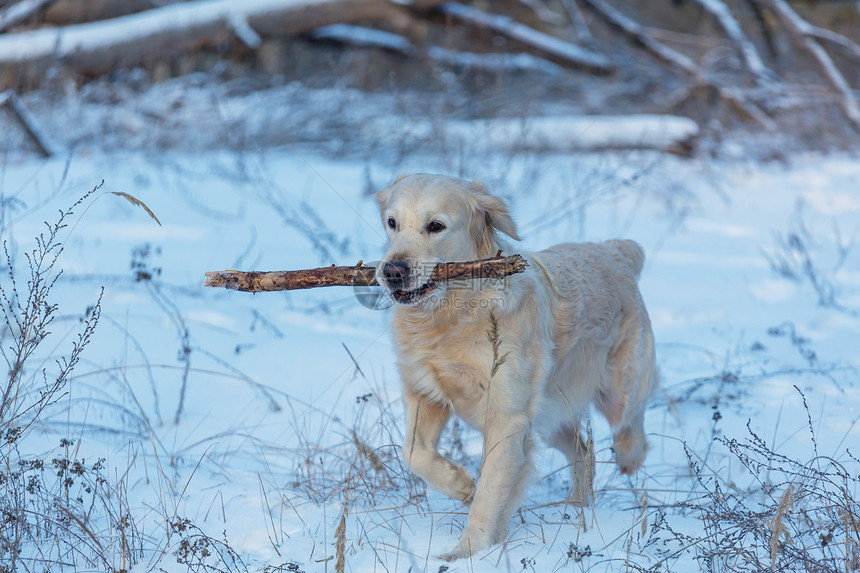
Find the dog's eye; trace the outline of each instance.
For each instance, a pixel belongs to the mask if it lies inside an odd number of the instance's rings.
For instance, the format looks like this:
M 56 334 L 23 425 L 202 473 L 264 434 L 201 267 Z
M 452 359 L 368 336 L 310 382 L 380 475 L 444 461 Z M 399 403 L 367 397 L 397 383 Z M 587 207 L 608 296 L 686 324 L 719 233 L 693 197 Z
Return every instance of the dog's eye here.
M 389 217 L 387 221 L 387 224 L 389 228 L 394 229 L 396 228 L 396 222 L 394 218 L 393 217 Z
M 446 229 L 446 226 L 442 223 L 438 221 L 434 221 L 429 224 L 427 228 L 428 232 L 433 233 L 438 233 Z

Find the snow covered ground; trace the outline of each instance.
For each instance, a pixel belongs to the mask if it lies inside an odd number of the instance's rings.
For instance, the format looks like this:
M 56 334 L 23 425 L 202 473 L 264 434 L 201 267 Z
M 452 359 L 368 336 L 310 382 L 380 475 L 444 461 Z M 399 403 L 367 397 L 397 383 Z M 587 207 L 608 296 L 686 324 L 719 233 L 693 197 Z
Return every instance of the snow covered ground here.
M 860 338 L 860 162 L 852 156 L 795 156 L 785 163 L 703 162 L 650 152 L 470 154 L 467 146 L 452 157 L 411 155 L 406 161 L 338 159 L 295 146 L 250 152 L 80 152 L 68 160 L 8 159 L 0 172 L 4 237 L 16 253 L 16 274 L 27 275 L 23 252 L 58 212 L 104 180 L 101 191 L 127 192 L 150 206 L 163 226 L 120 197 L 105 195 L 77 211 L 58 264 L 65 270 L 53 293 L 60 315 L 30 369 L 54 368 L 54 357 L 67 351 L 103 284 L 102 318 L 65 395 L 18 446 L 29 455 L 51 456 L 61 438 L 71 439 L 77 458 L 104 459 L 104 475 L 136 525 L 136 565 L 123 560 L 121 528 L 93 520 L 107 564 L 117 569 L 205 570 L 336 571 L 339 540 L 347 571 L 505 571 L 744 570 L 754 555 L 769 569 L 774 530 L 780 560 L 794 549 L 858 560 L 857 511 L 860 439 Z M 229 269 L 275 270 L 371 261 L 380 257 L 384 235 L 370 193 L 403 171 L 442 171 L 480 180 L 511 203 L 527 251 L 566 241 L 630 237 L 640 242 L 649 254 L 640 284 L 654 324 L 663 383 L 645 418 L 651 448 L 644 471 L 631 480 L 620 475 L 613 463 L 608 428 L 597 416 L 593 422 L 597 465 L 594 506 L 583 510 L 564 503 L 568 476 L 562 456 L 548 449 L 506 542 L 461 562 L 443 563 L 434 557 L 453 545 L 466 520 L 466 508 L 430 490 L 405 470 L 400 459 L 402 416 L 386 311 L 368 309 L 346 288 L 252 295 L 200 287 L 205 271 Z M 848 508 L 825 525 L 807 477 L 786 460 L 832 475 L 845 468 L 844 490 L 833 490 Z M 481 448 L 477 434 L 459 423 L 443 436 L 443 451 L 476 472 Z M 749 444 L 753 432 L 784 468 L 752 474 L 722 438 Z M 726 503 L 737 498 L 752 509 L 746 528 L 732 526 Z M 104 569 L 77 558 L 73 570 Z M 744 556 L 722 550 L 743 546 Z

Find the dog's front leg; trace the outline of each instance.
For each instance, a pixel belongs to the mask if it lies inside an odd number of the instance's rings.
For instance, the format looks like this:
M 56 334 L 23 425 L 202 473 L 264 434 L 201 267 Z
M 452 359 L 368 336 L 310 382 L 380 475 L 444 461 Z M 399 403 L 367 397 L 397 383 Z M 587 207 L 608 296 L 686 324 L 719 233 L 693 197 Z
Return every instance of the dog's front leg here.
M 470 501 L 474 491 L 474 479 L 465 469 L 440 455 L 437 449 L 440 434 L 450 416 L 450 411 L 447 406 L 430 400 L 405 388 L 404 393 L 404 402 L 406 413 L 406 434 L 403 446 L 403 455 L 408 468 L 425 480 L 430 487 L 450 497 L 464 501 Z
M 506 535 L 510 518 L 517 507 L 524 488 L 530 465 L 530 448 L 529 423 L 525 416 L 511 416 L 501 415 L 484 429 L 484 443 L 485 453 L 478 484 L 470 510 L 467 525 L 455 547 L 440 558 L 448 560 L 466 557 L 499 541 Z

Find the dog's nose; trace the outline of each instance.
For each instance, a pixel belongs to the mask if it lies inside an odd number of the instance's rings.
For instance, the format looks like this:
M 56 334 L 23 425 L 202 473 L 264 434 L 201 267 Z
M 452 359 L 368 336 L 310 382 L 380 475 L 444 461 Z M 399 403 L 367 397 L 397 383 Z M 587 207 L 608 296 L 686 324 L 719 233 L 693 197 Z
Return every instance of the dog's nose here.
M 383 263 L 382 271 L 383 279 L 389 288 L 393 290 L 403 290 L 409 275 L 409 268 L 407 264 L 401 261 L 391 261 Z

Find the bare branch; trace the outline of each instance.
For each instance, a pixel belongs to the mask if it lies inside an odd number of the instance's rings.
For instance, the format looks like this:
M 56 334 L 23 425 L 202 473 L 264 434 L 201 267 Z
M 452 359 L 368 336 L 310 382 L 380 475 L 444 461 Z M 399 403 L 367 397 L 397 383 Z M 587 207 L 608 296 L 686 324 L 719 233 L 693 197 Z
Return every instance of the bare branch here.
M 589 70 L 598 73 L 610 73 L 613 67 L 609 60 L 603 55 L 541 32 L 505 16 L 487 13 L 477 9 L 454 2 L 447 2 L 440 7 L 446 14 L 475 26 L 486 28 L 525 44 L 538 51 L 558 61 L 572 66 Z
M 704 81 L 701 71 L 696 63 L 682 54 L 657 41 L 647 33 L 643 27 L 620 12 L 603 0 L 583 0 L 589 6 L 611 26 L 626 34 L 637 44 L 657 58 L 664 62 L 681 69 L 694 77 L 699 81 Z
M 22 0 L 4 8 L 0 12 L 0 32 L 4 32 L 13 26 L 22 22 L 44 7 L 45 7 L 56 0 Z
M 591 43 L 594 39 L 590 31 L 586 20 L 576 1 L 577 0 L 562 0 L 562 5 L 569 18 L 577 37 L 582 41 Z
M 543 0 L 518 0 L 519 3 L 531 10 L 534 15 L 542 21 L 548 24 L 556 26 L 559 25 L 564 25 L 566 22 L 566 18 L 547 7 Z
M 348 24 L 335 24 L 315 29 L 310 35 L 311 38 L 333 41 L 360 47 L 373 47 L 397 53 L 407 57 L 425 57 L 435 63 L 445 66 L 475 70 L 483 70 L 495 73 L 504 70 L 537 70 L 550 74 L 557 74 L 565 70 L 561 66 L 542 58 L 525 53 L 511 54 L 457 52 L 438 46 L 430 46 L 423 52 L 405 37 L 382 30 Z
M 846 55 L 860 64 L 860 46 L 848 38 L 842 35 L 827 29 L 810 25 L 805 33 L 820 40 L 829 42 L 842 48 Z
M 377 286 L 375 267 L 363 266 L 360 261 L 356 266 L 335 266 L 293 271 L 255 272 L 229 271 L 221 271 L 207 272 L 203 286 L 219 287 L 251 293 L 289 290 L 295 290 L 331 286 Z M 431 275 L 431 282 L 442 282 L 480 278 L 495 279 L 524 271 L 528 262 L 518 254 L 508 256 L 499 256 L 477 261 L 440 263 L 434 269 Z
M 715 93 L 732 109 L 746 119 L 753 119 L 769 130 L 775 129 L 775 124 L 767 115 L 746 99 L 736 90 L 715 84 L 695 62 L 686 56 L 653 38 L 643 27 L 620 12 L 603 0 L 583 0 L 611 26 L 626 34 L 638 45 L 662 61 L 683 71 L 692 76 L 694 84 L 688 96 L 695 96 L 699 93 Z
M 766 67 L 754 45 L 749 40 L 725 3 L 721 0 L 695 0 L 712 14 L 731 40 L 737 45 L 742 55 L 747 68 L 756 78 L 759 83 L 765 83 L 773 77 L 773 72 Z
M 765 6 L 778 15 L 795 43 L 809 54 L 817 65 L 821 74 L 825 77 L 841 96 L 841 102 L 844 112 L 858 130 L 860 127 L 860 107 L 849 85 L 828 54 L 815 39 L 814 27 L 801 18 L 784 0 L 752 0 Z

